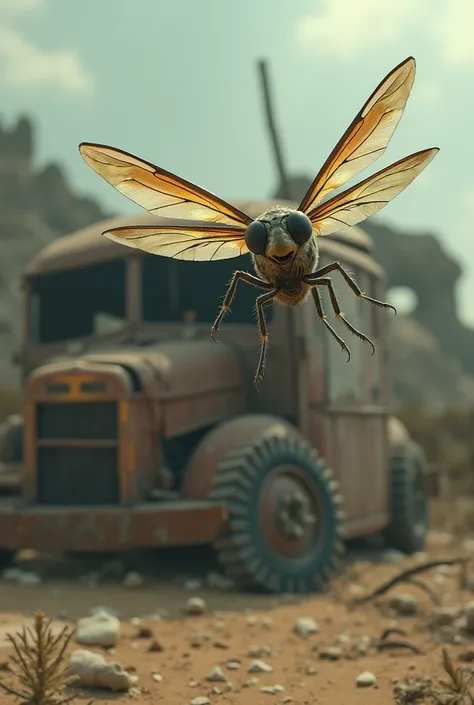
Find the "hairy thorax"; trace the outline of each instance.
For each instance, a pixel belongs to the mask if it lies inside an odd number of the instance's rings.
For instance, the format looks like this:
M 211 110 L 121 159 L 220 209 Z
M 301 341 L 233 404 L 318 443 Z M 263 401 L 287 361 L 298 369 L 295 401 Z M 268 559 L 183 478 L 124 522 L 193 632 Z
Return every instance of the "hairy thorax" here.
M 291 262 L 283 264 L 279 264 L 265 255 L 252 255 L 253 265 L 258 275 L 264 280 L 274 285 L 280 290 L 274 300 L 284 305 L 291 306 L 302 304 L 310 293 L 310 286 L 303 282 L 303 277 L 312 274 L 317 267 L 319 255 L 315 237 L 311 237 L 309 241 L 299 248 Z M 277 207 L 263 214 L 258 219 L 270 221 L 279 219 L 285 213 L 289 213 L 292 209 Z

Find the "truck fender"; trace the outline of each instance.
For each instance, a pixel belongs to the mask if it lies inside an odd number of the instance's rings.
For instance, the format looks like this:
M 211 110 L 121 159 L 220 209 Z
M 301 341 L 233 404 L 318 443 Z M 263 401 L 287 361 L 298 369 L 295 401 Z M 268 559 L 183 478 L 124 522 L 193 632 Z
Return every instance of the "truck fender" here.
M 203 500 L 208 498 L 213 479 L 221 462 L 232 451 L 254 443 L 268 435 L 286 437 L 303 438 L 298 430 L 288 422 L 278 417 L 267 414 L 246 414 L 224 422 L 215 427 L 201 439 L 187 463 L 181 488 L 181 494 L 183 498 L 191 500 Z

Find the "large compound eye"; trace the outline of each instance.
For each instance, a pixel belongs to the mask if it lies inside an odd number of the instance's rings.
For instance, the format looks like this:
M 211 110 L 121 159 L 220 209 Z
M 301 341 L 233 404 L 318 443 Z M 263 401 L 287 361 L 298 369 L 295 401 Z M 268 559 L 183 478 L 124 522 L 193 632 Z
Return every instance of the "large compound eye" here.
M 286 225 L 289 233 L 292 238 L 297 244 L 301 245 L 308 241 L 313 231 L 313 227 L 309 218 L 303 213 L 299 211 L 294 211 L 287 216 L 286 221 Z
M 245 234 L 245 242 L 248 248 L 253 254 L 258 255 L 264 254 L 267 246 L 267 231 L 263 222 L 255 220 L 248 227 Z

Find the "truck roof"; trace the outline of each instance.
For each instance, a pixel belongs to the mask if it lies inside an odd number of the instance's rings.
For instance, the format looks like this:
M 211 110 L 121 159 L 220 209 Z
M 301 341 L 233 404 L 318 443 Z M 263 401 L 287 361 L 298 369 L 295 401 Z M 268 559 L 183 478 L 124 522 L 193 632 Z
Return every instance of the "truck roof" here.
M 59 237 L 43 248 L 35 258 L 29 264 L 24 273 L 26 278 L 61 270 L 84 266 L 98 262 L 117 258 L 122 259 L 128 256 L 138 255 L 136 249 L 123 246 L 102 236 L 102 232 L 107 229 L 127 225 L 145 225 L 162 223 L 168 221 L 143 211 L 134 214 L 100 221 L 66 236 Z M 372 240 L 360 227 L 351 227 L 339 232 L 330 238 L 367 252 L 372 251 Z M 256 217 L 269 208 L 278 204 L 296 208 L 298 204 L 292 202 L 280 200 L 254 201 L 240 201 L 230 201 L 252 217 Z M 183 225 L 192 221 L 179 220 Z

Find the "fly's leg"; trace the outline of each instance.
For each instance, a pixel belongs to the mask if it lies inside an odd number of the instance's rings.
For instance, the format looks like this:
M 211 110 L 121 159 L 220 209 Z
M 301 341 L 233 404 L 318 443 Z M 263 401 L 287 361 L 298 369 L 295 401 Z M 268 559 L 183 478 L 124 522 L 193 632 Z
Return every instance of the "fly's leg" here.
M 332 272 L 337 271 L 340 273 L 349 287 L 357 297 L 367 301 L 372 304 L 380 307 L 393 310 L 396 315 L 397 311 L 395 307 L 389 304 L 370 297 L 363 293 L 357 284 L 347 271 L 342 266 L 339 262 L 334 262 L 320 269 L 303 279 L 307 284 L 314 284 L 319 279 Z
M 215 335 L 218 331 L 222 320 L 229 310 L 235 295 L 238 282 L 241 280 L 251 285 L 259 288 L 268 290 L 273 288 L 272 285 L 249 273 L 242 271 L 236 271 L 233 276 L 231 281 L 227 289 L 224 300 L 217 317 L 211 329 L 211 335 L 214 341 L 217 342 Z
M 331 279 L 329 277 L 325 278 L 320 278 L 314 282 L 312 291 L 314 292 L 316 287 L 320 285 L 327 286 L 333 310 L 337 318 L 355 335 L 360 339 L 370 345 L 372 349 L 372 356 L 375 352 L 375 347 L 372 341 L 365 335 L 354 327 L 345 317 L 340 308 L 333 286 Z
M 256 300 L 256 306 L 259 330 L 261 337 L 261 345 L 259 361 L 254 379 L 254 384 L 259 392 L 260 391 L 258 386 L 260 381 L 263 379 L 268 343 L 268 334 L 264 311 L 264 306 L 269 305 L 278 293 L 279 289 L 275 289 L 259 296 Z
M 334 329 L 328 322 L 325 315 L 319 293 L 317 289 L 317 285 L 315 282 L 312 286 L 311 292 L 315 303 L 319 319 L 325 326 L 329 332 L 339 344 L 341 346 L 342 350 L 346 352 L 348 356 L 347 362 L 349 362 L 351 355 L 350 350 L 345 342 L 337 333 Z

